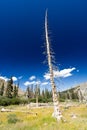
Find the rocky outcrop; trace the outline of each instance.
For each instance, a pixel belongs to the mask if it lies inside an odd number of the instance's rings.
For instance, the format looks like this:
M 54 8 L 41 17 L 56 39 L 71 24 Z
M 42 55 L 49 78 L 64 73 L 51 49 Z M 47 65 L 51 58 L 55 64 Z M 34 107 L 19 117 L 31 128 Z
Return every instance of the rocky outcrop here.
M 87 101 L 87 82 L 83 83 L 82 83 L 78 85 L 78 86 L 74 88 L 75 92 L 77 92 L 78 96 L 79 96 L 79 100 L 80 102 L 83 101 Z
M 6 88 L 7 86 L 7 82 L 3 79 L 0 78 L 0 89 L 4 83 L 4 97 L 5 95 Z M 18 88 L 18 96 L 24 96 L 25 93 L 22 89 Z M 14 85 L 13 84 L 13 86 L 14 86 Z

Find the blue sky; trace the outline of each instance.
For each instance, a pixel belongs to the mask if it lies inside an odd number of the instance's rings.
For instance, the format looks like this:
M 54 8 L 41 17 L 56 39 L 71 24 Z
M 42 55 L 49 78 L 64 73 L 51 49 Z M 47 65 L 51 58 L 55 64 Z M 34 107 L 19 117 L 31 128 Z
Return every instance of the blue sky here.
M 23 89 L 25 87 L 24 84 L 26 82 L 31 82 L 40 80 L 42 83 L 47 82 L 49 81 L 44 78 L 44 73 L 48 71 L 48 67 L 42 63 L 46 59 L 44 55 L 42 54 L 44 50 L 43 46 L 45 41 L 44 30 L 44 23 L 45 11 L 48 7 L 48 14 L 49 32 L 51 32 L 50 37 L 54 52 L 55 52 L 56 64 L 60 70 L 60 71 L 65 69 L 74 68 L 76 69 L 71 72 L 73 76 L 69 76 L 65 78 L 63 77 L 60 78 L 59 88 L 62 90 L 63 89 L 74 86 L 76 84 L 87 81 L 86 76 L 87 78 L 87 22 L 87 6 L 86 8 L 87 3 L 86 0 L 41 0 L 33 0 L 35 1 L 29 0 L 0 0 L 0 72 L 1 76 L 5 76 L 8 78 L 12 76 L 17 77 L 23 76 L 21 80 L 20 81 L 20 85 Z M 32 76 L 35 76 L 36 78 L 32 80 L 28 79 Z M 43 87 L 47 87 L 44 84 Z

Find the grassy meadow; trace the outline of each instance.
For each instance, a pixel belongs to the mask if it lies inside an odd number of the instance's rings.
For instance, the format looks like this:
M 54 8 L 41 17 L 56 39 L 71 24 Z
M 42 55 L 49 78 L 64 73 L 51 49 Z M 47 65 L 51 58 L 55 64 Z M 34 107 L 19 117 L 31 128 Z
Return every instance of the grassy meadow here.
M 53 107 L 34 108 L 30 108 L 29 110 L 26 106 L 11 106 L 5 107 L 8 109 L 15 110 L 17 111 L 7 112 L 0 112 L 0 130 L 87 130 L 87 106 L 84 104 L 76 104 L 70 107 L 65 107 L 64 103 L 61 107 L 61 108 L 63 115 L 63 116 L 66 121 L 61 121 L 57 122 L 54 118 L 52 118 Z M 71 114 L 75 114 L 76 116 L 76 118 L 72 118 Z M 2 108 L 1 106 L 0 108 Z

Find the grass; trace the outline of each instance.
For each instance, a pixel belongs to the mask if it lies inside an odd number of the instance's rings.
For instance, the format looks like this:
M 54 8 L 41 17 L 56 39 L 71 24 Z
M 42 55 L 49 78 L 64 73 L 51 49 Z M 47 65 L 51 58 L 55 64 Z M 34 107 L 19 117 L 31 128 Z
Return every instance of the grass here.
M 87 130 L 87 109 L 86 105 L 82 104 L 74 106 L 67 108 L 69 109 L 65 109 L 65 107 L 61 107 L 61 111 L 62 109 L 63 116 L 66 120 L 66 122 L 61 122 L 63 121 L 58 122 L 53 118 L 52 118 L 51 114 L 52 116 L 53 109 L 52 107 L 46 108 L 34 108 L 30 109 L 30 110 L 25 107 L 27 106 L 12 106 L 6 107 L 10 109 L 15 109 L 19 111 L 17 112 L 18 111 L 14 112 L 7 112 L 1 113 L 0 111 L 0 130 Z M 9 114 L 11 117 L 11 113 L 12 115 L 16 115 L 16 117 L 18 120 L 15 124 L 13 123 L 8 123 L 8 118 Z M 77 118 L 74 119 L 70 116 L 74 113 L 76 116 L 77 114 Z M 20 111 L 29 111 L 29 113 L 23 112 Z

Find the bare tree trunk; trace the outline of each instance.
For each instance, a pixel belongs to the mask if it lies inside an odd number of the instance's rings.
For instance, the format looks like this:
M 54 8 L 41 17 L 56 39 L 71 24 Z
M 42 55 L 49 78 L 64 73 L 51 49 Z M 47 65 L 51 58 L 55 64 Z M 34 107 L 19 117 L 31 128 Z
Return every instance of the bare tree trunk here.
M 79 101 L 80 103 L 84 100 L 83 99 L 82 93 L 80 89 L 78 89 L 78 95 Z
M 49 39 L 48 32 L 47 19 L 47 12 L 46 10 L 45 21 L 45 29 L 46 43 L 47 53 L 48 59 L 48 63 L 50 75 L 50 80 L 52 88 L 53 99 L 54 107 L 54 111 L 53 116 L 58 120 L 60 120 L 62 117 L 59 106 L 59 103 L 57 93 L 56 86 L 54 82 L 54 77 L 53 70 L 52 61 L 50 47 Z
M 68 95 L 71 102 L 72 98 L 70 91 L 68 89 Z
M 36 85 L 36 107 L 38 107 L 38 85 Z

